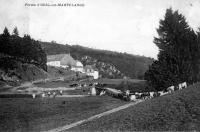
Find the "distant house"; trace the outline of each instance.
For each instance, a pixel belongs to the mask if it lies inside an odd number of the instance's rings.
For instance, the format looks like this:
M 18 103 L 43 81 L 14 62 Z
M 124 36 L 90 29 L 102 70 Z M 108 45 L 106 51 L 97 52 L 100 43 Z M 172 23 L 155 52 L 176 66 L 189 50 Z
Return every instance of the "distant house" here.
M 71 66 L 71 65 L 75 65 L 75 61 L 76 62 L 70 55 L 71 54 L 59 54 L 55 55 L 48 55 L 47 58 L 47 64 L 48 66 L 61 67 L 65 68 Z
M 90 65 L 86 65 L 84 68 L 83 72 L 87 74 L 85 75 L 91 76 L 95 79 L 98 79 L 99 77 L 99 73 L 94 67 Z
M 83 72 L 83 65 L 80 61 L 76 60 L 75 65 L 73 65 L 71 66 L 71 70 L 78 72 Z
M 65 68 L 70 67 L 72 68 L 70 69 L 74 71 L 78 71 L 82 72 L 83 70 L 83 65 L 80 61 L 76 60 L 73 59 L 70 55 L 71 54 L 59 54 L 55 55 L 48 55 L 47 58 L 47 64 L 48 66 L 61 67 Z

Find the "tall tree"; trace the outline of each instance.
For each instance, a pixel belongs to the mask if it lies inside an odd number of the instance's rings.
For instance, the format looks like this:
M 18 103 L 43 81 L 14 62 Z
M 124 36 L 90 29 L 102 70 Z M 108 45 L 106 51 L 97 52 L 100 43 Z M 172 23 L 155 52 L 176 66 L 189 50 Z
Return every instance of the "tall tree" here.
M 6 37 L 10 37 L 10 34 L 7 28 L 8 27 L 5 27 L 3 32 L 3 36 Z
M 200 79 L 200 27 L 197 32 L 196 44 L 193 49 L 194 49 L 193 54 L 194 54 L 193 61 L 194 66 L 195 64 L 194 69 L 194 74 L 195 72 L 194 76 L 195 74 L 194 78 L 196 79 L 195 82 L 199 81 Z
M 15 36 L 19 36 L 19 33 L 17 27 L 15 27 L 13 31 L 13 35 Z
M 196 42 L 196 36 L 195 32 L 191 29 L 186 21 L 185 17 L 177 11 L 173 12 L 171 8 L 166 10 L 166 14 L 165 15 L 164 20 L 160 20 L 160 25 L 158 29 L 157 28 L 158 35 L 159 36 L 154 38 L 154 42 L 157 46 L 159 48 L 158 61 L 155 61 L 149 69 L 145 74 L 145 78 L 149 81 L 150 84 L 160 90 L 160 88 L 165 88 L 171 85 L 177 85 L 175 84 L 185 81 L 192 83 L 195 80 L 194 71 L 195 64 L 197 57 L 195 57 L 196 53 L 195 48 L 199 47 L 198 46 Z
M 7 53 L 11 51 L 9 49 L 10 47 L 10 43 L 9 38 L 10 40 L 10 34 L 7 28 L 8 27 L 5 27 L 2 35 L 1 36 L 0 48 L 0 52 L 7 54 Z

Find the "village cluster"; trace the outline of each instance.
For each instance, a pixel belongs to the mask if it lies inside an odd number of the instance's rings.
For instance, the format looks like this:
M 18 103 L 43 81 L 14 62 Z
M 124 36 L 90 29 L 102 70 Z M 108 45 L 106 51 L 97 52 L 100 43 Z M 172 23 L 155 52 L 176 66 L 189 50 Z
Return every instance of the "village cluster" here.
M 60 67 L 71 70 L 77 72 L 83 73 L 89 76 L 92 76 L 94 79 L 98 79 L 99 78 L 99 74 L 98 70 L 91 65 L 82 66 L 84 65 L 78 60 L 74 60 L 76 59 L 72 58 L 70 54 L 59 54 L 55 55 L 48 55 L 47 58 L 47 65 L 50 66 L 56 67 Z

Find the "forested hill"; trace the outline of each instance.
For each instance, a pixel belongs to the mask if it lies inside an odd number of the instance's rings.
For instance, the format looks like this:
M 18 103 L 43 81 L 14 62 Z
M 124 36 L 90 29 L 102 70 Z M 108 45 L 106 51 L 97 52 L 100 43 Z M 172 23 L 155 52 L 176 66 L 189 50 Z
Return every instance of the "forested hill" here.
M 47 78 L 47 75 L 48 76 L 46 63 L 47 59 L 45 51 L 42 48 L 39 42 L 35 40 L 29 35 L 26 34 L 22 37 L 19 36 L 19 33 L 17 27 L 15 27 L 12 34 L 10 34 L 10 33 L 6 27 L 5 28 L 2 34 L 0 34 L 0 86 L 3 86 L 7 84 L 12 85 L 21 85 L 19 84 L 28 81 L 32 81 Z
M 47 54 L 48 55 L 58 54 L 63 53 L 70 53 L 72 57 L 79 60 L 85 65 L 87 64 L 94 65 L 97 67 L 103 77 L 114 78 L 121 78 L 125 76 L 132 78 L 136 78 L 143 79 L 145 71 L 147 70 L 150 64 L 152 64 L 153 60 L 154 59 L 142 56 L 133 55 L 125 53 L 122 53 L 104 50 L 99 50 L 85 47 L 77 45 L 69 46 L 71 45 L 63 45 L 52 42 L 41 42 L 41 46 L 43 47 Z

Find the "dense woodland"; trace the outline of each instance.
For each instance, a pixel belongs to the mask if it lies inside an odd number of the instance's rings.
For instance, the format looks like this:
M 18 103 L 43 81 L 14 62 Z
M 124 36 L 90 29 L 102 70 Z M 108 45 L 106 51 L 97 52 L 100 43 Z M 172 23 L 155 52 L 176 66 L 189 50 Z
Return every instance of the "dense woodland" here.
M 1 59 L 5 59 L 6 58 L 10 60 L 15 60 L 25 63 L 33 64 L 45 70 L 47 70 L 46 62 L 47 62 L 46 58 L 46 54 L 42 48 L 41 47 L 40 43 L 31 38 L 29 35 L 24 35 L 23 37 L 19 37 L 19 33 L 17 27 L 15 28 L 14 29 L 12 34 L 11 35 L 6 27 L 5 28 L 2 35 L 1 33 L 0 37 L 0 51 Z M 5 63 L 1 65 L 7 65 Z M 8 67 L 6 68 L 9 68 L 9 64 Z M 2 67 L 4 66 L 0 66 Z
M 157 30 L 158 36 L 154 38 L 154 42 L 159 49 L 158 60 L 155 60 L 148 70 L 145 74 L 145 78 L 149 83 L 152 86 L 158 90 L 162 90 L 172 85 L 176 85 L 181 82 L 193 83 L 199 81 L 200 77 L 199 70 L 200 62 L 200 29 L 196 32 L 189 26 L 184 16 L 177 11 L 173 11 L 171 8 L 166 10 L 166 13 L 163 20 L 160 20 L 160 25 Z
M 142 56 L 133 55 L 125 53 L 114 52 L 105 50 L 100 50 L 89 48 L 84 47 L 77 45 L 69 46 L 71 45 L 64 45 L 58 44 L 54 42 L 48 43 L 50 42 L 41 42 L 41 44 L 44 49 L 48 55 L 65 53 L 69 53 L 69 51 L 73 58 L 80 60 L 81 57 L 85 56 L 89 56 L 96 59 L 98 61 L 109 63 L 113 64 L 116 68 L 126 76 L 130 77 L 131 78 L 137 78 L 142 79 L 144 78 L 144 74 L 150 64 L 152 64 L 153 60 L 154 59 Z

